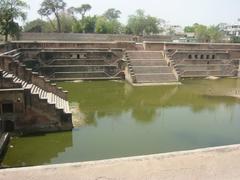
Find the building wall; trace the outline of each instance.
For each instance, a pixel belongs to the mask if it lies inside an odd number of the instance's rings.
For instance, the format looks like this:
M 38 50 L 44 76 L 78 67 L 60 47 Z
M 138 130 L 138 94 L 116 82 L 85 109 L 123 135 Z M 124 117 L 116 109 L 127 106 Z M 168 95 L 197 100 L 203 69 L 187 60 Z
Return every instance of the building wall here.
M 0 119 L 1 123 L 8 121 L 9 121 L 13 122 L 14 126 L 14 129 L 18 129 L 18 124 L 24 119 L 26 111 L 25 106 L 25 98 L 23 89 L 7 89 L 9 90 L 0 89 Z M 6 112 L 6 108 L 4 111 L 4 106 L 7 105 L 13 106 L 13 107 L 12 111 Z

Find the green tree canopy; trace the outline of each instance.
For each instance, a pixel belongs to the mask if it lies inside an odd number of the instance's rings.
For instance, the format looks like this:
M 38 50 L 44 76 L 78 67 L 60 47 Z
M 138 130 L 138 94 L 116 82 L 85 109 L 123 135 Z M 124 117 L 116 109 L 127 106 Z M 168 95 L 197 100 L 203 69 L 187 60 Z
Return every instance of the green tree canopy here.
M 220 42 L 222 40 L 223 36 L 223 34 L 217 26 L 207 26 L 196 23 L 192 26 L 186 26 L 184 30 L 186 32 L 194 32 L 197 39 L 201 42 Z
M 122 12 L 113 8 L 111 8 L 107 10 L 103 15 L 105 17 L 109 20 L 115 20 L 119 18 L 120 18 L 121 13 Z
M 61 32 L 61 28 L 60 13 L 61 12 L 65 9 L 66 5 L 66 3 L 62 0 L 44 0 L 41 4 L 41 6 L 39 10 L 38 9 L 38 13 L 42 16 L 46 16 L 48 18 L 54 28 L 54 24 L 51 20 L 50 17 L 53 13 L 55 15 L 57 22 L 57 31 L 60 32 Z
M 31 21 L 27 23 L 26 24 L 24 27 L 24 31 L 27 32 L 46 32 L 47 24 L 48 23 L 40 19 L 36 19 L 36 20 Z
M 83 29 L 84 27 L 84 32 L 87 33 L 93 33 L 95 32 L 97 17 L 95 16 L 88 16 L 86 17 L 85 17 L 83 21 L 84 21 L 84 25 Z
M 5 37 L 5 41 L 8 41 L 8 35 L 15 36 L 19 33 L 20 29 L 19 23 L 15 22 L 17 19 L 24 20 L 26 19 L 26 12 L 23 10 L 27 9 L 28 6 L 27 5 L 24 1 L 20 0 L 1 0 L 0 3 L 0 34 L 4 35 Z
M 119 21 L 115 19 L 116 20 L 109 20 L 105 17 L 103 16 L 99 16 L 98 18 L 97 16 L 96 27 L 95 31 L 96 33 L 107 34 L 118 34 L 122 33 L 122 29 L 123 29 L 122 25 Z
M 82 4 L 80 7 L 74 8 L 75 12 L 81 14 L 82 18 L 82 20 L 85 18 L 86 12 L 91 10 L 91 8 L 92 8 L 90 4 Z
M 187 33 L 194 33 L 195 30 L 193 26 L 187 26 L 184 28 L 184 32 Z
M 140 9 L 139 8 L 136 12 L 136 14 L 134 15 L 129 16 L 127 27 L 129 33 L 132 33 L 137 35 L 152 34 L 159 33 L 160 19 L 153 17 L 149 15 L 145 15 L 145 14 L 144 10 Z

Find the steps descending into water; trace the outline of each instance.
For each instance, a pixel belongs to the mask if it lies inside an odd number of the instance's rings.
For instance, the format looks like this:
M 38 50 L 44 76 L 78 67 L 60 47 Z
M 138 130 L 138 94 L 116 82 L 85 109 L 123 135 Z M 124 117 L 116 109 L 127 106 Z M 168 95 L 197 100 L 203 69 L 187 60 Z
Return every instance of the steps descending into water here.
M 133 83 L 139 84 L 144 83 L 157 83 L 155 84 L 161 83 L 176 83 L 178 82 L 177 78 L 174 74 L 173 71 L 173 67 L 170 66 L 164 58 L 163 53 L 162 51 L 127 51 L 126 54 L 126 59 L 133 81 Z
M 6 95 L 10 95 L 12 97 L 3 97 L 3 101 L 8 101 L 13 107 L 9 116 L 0 116 L 5 120 L 12 121 L 14 124 L 14 131 L 24 133 L 49 132 L 71 130 L 73 126 L 72 123 L 72 116 L 67 98 L 67 91 L 64 91 L 61 87 L 57 87 L 56 84 L 53 84 L 43 76 L 40 76 L 37 72 L 33 72 L 32 69 L 28 68 L 16 59 L 13 59 L 13 56 L 0 56 L 0 81 L 2 96 Z
M 14 84 L 18 84 L 22 88 L 30 91 L 31 95 L 39 95 L 37 96 L 41 99 L 46 99 L 48 104 L 54 104 L 57 109 L 62 109 L 64 113 L 69 114 L 71 114 L 68 101 L 60 97 L 52 92 L 49 92 L 45 90 L 34 84 L 29 83 L 12 74 L 2 70 L 1 69 L 0 73 L 3 78 L 7 78 L 11 79 Z

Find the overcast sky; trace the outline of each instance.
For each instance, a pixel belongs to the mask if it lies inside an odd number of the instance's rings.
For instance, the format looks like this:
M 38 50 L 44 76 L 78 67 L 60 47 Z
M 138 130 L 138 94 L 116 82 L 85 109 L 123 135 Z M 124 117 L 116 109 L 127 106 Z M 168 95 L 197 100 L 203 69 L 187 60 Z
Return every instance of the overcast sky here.
M 120 21 L 126 23 L 129 15 L 134 13 L 138 9 L 144 9 L 147 14 L 161 18 L 165 20 L 169 23 L 173 25 L 190 25 L 196 22 L 204 24 L 209 25 L 217 24 L 221 22 L 232 23 L 236 23 L 238 18 L 240 18 L 240 0 L 65 0 L 68 7 L 73 6 L 77 7 L 82 4 L 89 3 L 92 7 L 90 14 L 96 14 L 101 15 L 107 8 L 114 8 L 119 9 L 122 13 Z M 30 9 L 28 11 L 28 21 L 41 17 L 37 14 L 37 10 L 38 10 L 42 1 L 43 0 L 25 0 L 30 5 Z

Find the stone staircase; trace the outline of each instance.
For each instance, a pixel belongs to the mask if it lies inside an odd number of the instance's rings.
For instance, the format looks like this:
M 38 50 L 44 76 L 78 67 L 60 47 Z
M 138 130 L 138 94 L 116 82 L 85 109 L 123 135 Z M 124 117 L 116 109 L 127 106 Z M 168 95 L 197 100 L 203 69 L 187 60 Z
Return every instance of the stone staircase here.
M 16 129 L 24 132 L 51 131 L 68 130 L 72 129 L 72 116 L 67 99 L 67 91 L 62 90 L 62 88 L 57 86 L 51 83 L 42 76 L 28 68 L 27 68 L 17 60 L 13 60 L 12 56 L 0 56 L 0 71 L 1 89 L 6 91 L 11 90 L 19 90 L 23 92 L 24 96 L 24 103 L 23 105 L 25 110 L 23 116 L 22 114 L 20 119 L 21 123 L 16 122 Z M 30 124 L 34 122 L 38 123 Z
M 127 51 L 125 55 L 125 59 L 126 59 L 130 74 L 131 74 L 132 79 L 133 83 L 176 83 L 178 78 L 174 75 L 172 66 L 168 66 L 168 62 L 164 59 L 163 52 L 161 51 Z
M 70 114 L 71 114 L 68 101 L 51 92 L 48 92 L 45 90 L 36 85 L 29 83 L 23 80 L 16 76 L 1 69 L 0 70 L 0 76 L 3 78 L 8 78 L 12 83 L 17 85 L 18 88 L 22 88 L 28 90 L 29 90 L 32 95 L 39 95 L 37 96 L 41 99 L 45 99 L 48 104 L 52 104 L 56 106 L 54 107 L 57 109 L 62 109 L 63 113 Z

